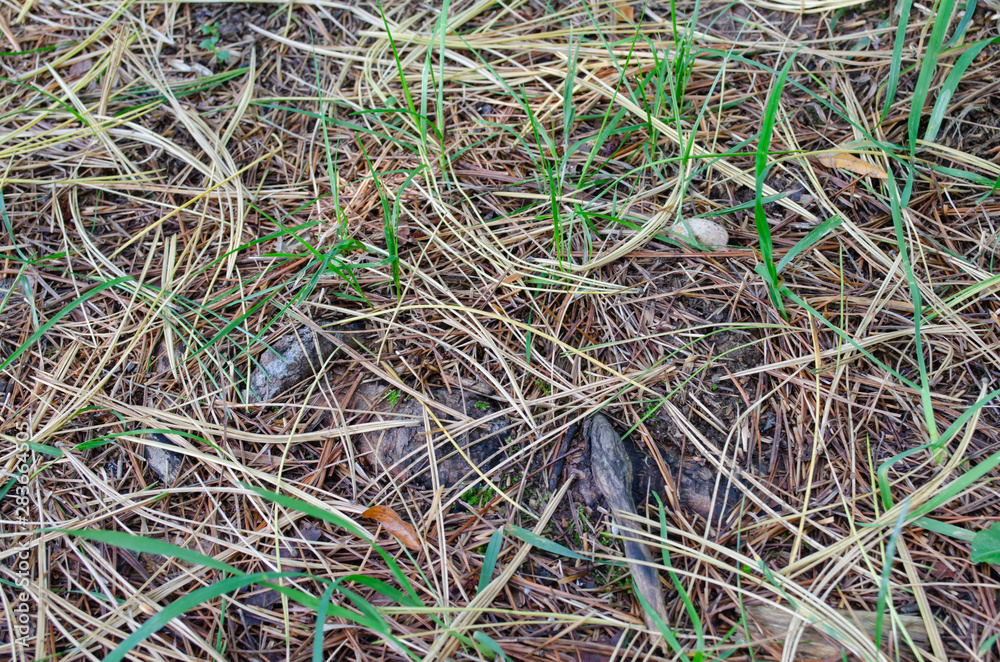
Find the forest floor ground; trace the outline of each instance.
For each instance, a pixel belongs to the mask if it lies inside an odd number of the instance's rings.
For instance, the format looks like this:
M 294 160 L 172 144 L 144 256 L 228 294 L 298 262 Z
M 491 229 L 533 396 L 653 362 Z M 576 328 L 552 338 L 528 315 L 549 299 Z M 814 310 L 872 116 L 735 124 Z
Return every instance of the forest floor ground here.
M 992 2 L 803 0 L 640 2 L 455 0 L 441 4 L 96 2 L 41 0 L 0 6 L 0 165 L 3 214 L 0 232 L 0 583 L 0 658 L 26 660 L 661 660 L 997 660 L 1000 625 L 1000 354 L 997 256 L 1000 171 L 1000 14 Z M 595 483 L 586 434 L 569 434 L 597 411 L 608 417 L 631 450 L 640 518 L 619 526 Z M 665 590 L 667 623 L 651 630 L 622 558 L 624 536 L 649 544 Z

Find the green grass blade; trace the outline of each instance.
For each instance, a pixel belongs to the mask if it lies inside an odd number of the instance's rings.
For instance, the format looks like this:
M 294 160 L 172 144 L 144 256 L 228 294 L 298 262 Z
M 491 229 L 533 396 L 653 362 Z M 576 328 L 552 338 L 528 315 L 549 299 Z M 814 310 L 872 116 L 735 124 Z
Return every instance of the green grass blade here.
M 277 289 L 267 295 L 263 300 L 258 302 L 241 314 L 237 316 L 227 324 L 210 339 L 192 353 L 191 358 L 197 356 L 227 336 L 235 329 L 239 327 L 259 310 L 269 303 L 278 293 Z M 281 312 L 288 308 L 287 304 Z
M 52 529 L 73 537 L 86 539 L 141 553 L 155 554 L 184 561 L 223 572 L 245 577 L 247 573 L 237 568 L 206 555 L 163 541 L 116 531 L 82 529 L 72 530 Z M 296 589 L 267 582 L 259 582 L 310 609 L 316 609 L 318 604 L 316 599 Z M 283 573 L 281 577 L 309 577 L 306 573 Z M 323 581 L 321 577 L 316 580 Z
M 580 175 L 578 188 L 585 186 L 589 177 L 591 166 L 607 140 L 613 133 L 621 121 L 625 118 L 627 111 L 625 108 L 620 108 L 613 117 L 610 116 L 611 108 L 609 105 L 608 111 L 604 118 L 593 146 L 588 155 L 580 171 Z
M 766 215 L 763 209 L 763 185 L 768 171 L 767 156 L 785 81 L 795 58 L 794 52 L 787 60 L 780 72 L 766 104 L 755 160 L 755 171 L 756 175 L 754 216 L 764 266 L 767 272 L 767 283 L 772 302 L 783 317 L 787 317 L 779 290 L 778 274 L 773 258 L 773 243 Z
M 58 448 L 52 446 L 31 441 L 24 442 L 30 449 L 36 453 L 49 456 L 57 459 L 63 457 L 63 451 Z
M 368 155 L 367 150 L 359 139 L 357 143 L 367 164 L 381 203 L 383 211 L 383 233 L 386 244 L 386 252 L 391 264 L 392 279 L 394 284 L 397 298 L 402 294 L 400 286 L 398 259 L 398 236 L 393 224 L 392 210 L 385 190 Z
M 886 88 L 886 95 L 880 122 L 886 118 L 896 94 L 901 71 L 902 53 L 906 41 L 906 37 L 913 0 L 905 0 L 899 5 L 900 11 L 891 60 L 889 77 Z
M 697 611 L 690 597 L 673 568 L 667 546 L 665 544 L 661 546 L 662 558 L 672 583 L 675 589 L 683 602 L 697 638 L 696 656 L 704 657 L 705 648 L 704 629 Z M 657 492 L 652 492 L 657 502 L 660 527 L 660 536 L 665 542 L 668 538 L 665 507 L 660 496 Z
M 477 590 L 477 594 L 482 592 L 491 580 L 496 564 L 502 543 L 503 533 L 503 529 L 497 529 L 491 536 L 484 558 Z
M 982 40 L 971 45 L 959 58 L 947 77 L 939 92 L 924 135 L 924 141 L 932 142 L 936 139 L 939 128 L 953 96 L 962 77 L 974 59 L 989 45 L 1000 43 L 1000 36 L 992 39 Z
M 81 529 L 61 531 L 70 536 L 102 543 L 140 553 L 161 555 L 220 571 L 244 576 L 244 571 L 207 555 L 159 540 L 118 531 Z
M 120 432 L 110 433 L 77 445 L 72 448 L 77 451 L 90 449 L 102 446 L 124 436 L 137 437 L 146 434 L 174 434 L 183 437 L 202 442 L 207 444 L 206 440 L 202 437 L 196 434 L 184 431 L 163 429 L 144 428 Z
M 940 443 L 944 444 L 948 443 L 969 420 L 979 411 L 986 406 L 1000 395 L 1000 388 L 993 391 L 980 397 L 972 406 L 963 411 L 957 419 L 942 433 Z
M 416 108 L 409 89 L 394 39 L 386 17 L 380 2 L 376 1 L 376 6 L 378 7 L 380 15 L 384 24 L 401 84 L 407 103 L 408 109 L 416 114 Z
M 244 487 L 254 492 L 263 498 L 287 508 L 336 525 L 352 533 L 362 539 L 371 542 L 373 537 L 351 521 L 339 515 L 322 509 L 290 496 L 279 494 L 263 488 L 243 484 Z M 410 597 L 418 604 L 422 604 L 417 593 L 396 561 L 377 545 L 372 544 L 373 549 L 379 554 L 389 567 L 392 574 Z
M 444 116 L 445 105 L 444 99 L 445 66 L 446 58 L 446 47 L 447 19 L 450 7 L 450 0 L 444 0 L 436 29 L 440 29 L 439 47 L 438 51 L 439 69 L 436 91 L 436 116 L 438 132 L 443 144 L 446 130 Z
M 808 311 L 814 318 L 847 342 L 856 350 L 902 383 L 914 389 L 919 389 L 919 385 L 904 377 L 898 372 L 877 358 L 859 344 L 841 329 L 834 325 L 820 313 L 786 287 L 782 286 L 781 293 Z
M 709 211 L 697 215 L 692 218 L 713 218 L 753 208 L 756 203 L 755 199 L 740 204 L 722 209 Z M 773 203 L 788 196 L 787 193 L 781 193 L 770 196 L 764 196 L 761 203 L 765 204 Z M 735 154 L 728 154 L 731 156 Z
M 958 44 L 965 35 L 968 26 L 975 12 L 977 5 L 977 0 L 967 0 L 966 5 L 964 9 L 962 18 L 957 26 L 953 35 L 946 45 L 946 49 L 952 47 Z
M 908 168 L 908 181 L 903 193 L 899 194 L 893 175 L 889 171 L 886 185 L 890 200 L 890 209 L 896 237 L 897 248 L 900 253 L 902 265 L 907 282 L 914 309 L 913 321 L 914 325 L 914 350 L 920 381 L 919 389 L 925 422 L 931 442 L 938 442 L 939 438 L 930 391 L 928 372 L 923 350 L 922 323 L 923 300 L 919 285 L 913 272 L 908 245 L 906 241 L 903 218 L 903 210 L 913 183 L 914 168 Z
M 341 516 L 295 498 L 252 485 L 244 484 L 242 485 L 264 499 L 301 513 L 330 523 L 342 528 L 364 540 L 371 541 L 371 536 L 353 522 Z
M 874 641 L 877 649 L 881 648 L 882 629 L 886 603 L 889 597 L 891 572 L 894 559 L 896 546 L 903 529 L 903 525 L 907 515 L 905 504 L 901 511 L 888 542 L 883 561 L 883 566 L 877 599 Z
M 600 136 L 604 133 L 611 113 L 623 85 L 631 98 L 635 96 L 631 91 L 626 80 L 626 72 L 631 62 L 636 42 L 640 33 L 640 26 L 637 25 L 635 34 L 631 41 L 629 50 L 624 67 L 621 66 L 612 46 L 605 37 L 604 31 L 599 24 L 588 3 L 584 3 L 583 7 L 587 13 L 596 33 L 600 38 L 612 62 L 619 70 L 619 75 L 611 98 L 603 115 L 601 125 L 598 132 Z M 587 180 L 590 167 L 600 148 L 596 143 L 580 172 L 579 185 L 582 186 Z M 624 117 L 626 108 L 621 108 L 616 114 L 616 119 Z
M 324 658 L 324 627 L 328 610 L 335 587 L 334 583 L 329 583 L 320 598 L 317 610 L 315 629 L 313 641 L 312 662 L 323 662 Z
M 403 606 L 418 608 L 424 606 L 421 602 L 415 599 L 411 596 L 397 589 L 378 579 L 364 575 L 358 574 L 353 574 L 342 577 L 340 581 L 345 582 L 351 581 L 369 588 L 394 601 Z
M 912 524 L 936 533 L 968 542 L 972 542 L 977 534 L 961 527 L 954 526 L 941 521 L 925 517 L 919 517 Z
M 948 484 L 940 493 L 923 504 L 914 514 L 918 516 L 926 515 L 957 496 L 978 480 L 1000 465 L 1000 451 L 994 453 Z
M 560 186 L 556 179 L 551 164 L 557 159 L 555 145 L 552 139 L 536 119 L 526 95 L 521 103 L 529 119 L 538 149 L 540 161 L 548 183 L 548 187 L 553 227 L 553 240 L 557 259 L 561 265 L 563 260 L 562 241 L 563 231 L 559 207 L 559 199 L 561 195 Z M 549 151 L 550 157 L 546 157 L 542 149 L 542 138 Z
M 893 507 L 894 502 L 891 496 L 890 483 L 888 476 L 888 472 L 891 467 L 898 462 L 920 452 L 931 448 L 933 444 L 928 443 L 899 453 L 882 463 L 879 467 L 876 472 L 880 495 L 884 510 L 888 510 Z
M 684 649 L 677 638 L 673 630 L 665 624 L 659 615 L 642 594 L 633 580 L 633 592 L 638 598 L 644 610 L 645 614 L 649 616 L 654 623 L 677 657 L 683 659 L 685 658 Z
M 491 653 L 493 653 L 493 657 L 499 656 L 508 662 L 512 661 L 502 649 L 499 644 L 488 635 L 481 630 L 477 630 L 473 635 L 474 639 Z
M 15 237 L 7 210 L 2 190 L 0 188 L 0 221 L 2 221 L 4 230 L 10 238 L 11 244 L 15 249 L 20 258 L 25 261 L 29 261 L 28 257 L 24 252 Z
M 273 579 L 301 575 L 301 573 L 262 572 L 249 575 L 243 575 L 229 578 L 195 590 L 179 598 L 148 619 L 115 649 L 105 657 L 103 662 L 119 662 L 125 659 L 135 647 L 164 627 L 172 620 L 207 601 L 233 592 L 243 587 Z
M 330 125 L 337 126 L 353 132 L 360 132 L 392 143 L 410 152 L 419 154 L 412 144 L 378 131 L 342 120 L 295 108 L 262 101 L 251 101 L 250 104 L 255 106 L 299 114 L 308 117 L 321 120 Z M 396 129 L 404 136 L 416 142 L 417 137 L 405 131 Z
M 979 655 L 985 657 L 987 653 L 988 653 L 992 646 L 996 645 L 1000 639 L 1000 632 L 997 632 L 984 641 L 983 645 L 979 649 Z
M 514 525 L 508 525 L 507 532 L 527 543 L 542 550 L 555 554 L 575 559 L 593 562 L 593 558 L 584 556 L 560 544 L 538 535 L 530 531 Z
M 387 637 L 391 637 L 389 625 L 373 605 L 354 591 L 347 588 L 338 581 L 335 583 L 336 587 L 336 591 L 348 599 L 362 614 L 363 618 L 359 619 L 355 616 L 352 620 L 363 624 L 382 635 Z
M 950 22 L 955 0 L 941 0 L 935 15 L 932 32 L 927 45 L 913 93 L 908 120 L 908 130 L 911 159 L 915 150 L 920 121 L 932 79 L 937 68 L 938 60 L 943 44 L 943 40 Z
M 814 228 L 804 237 L 794 245 L 778 263 L 776 270 L 779 273 L 797 256 L 819 241 L 843 222 L 843 218 L 839 216 L 834 216 L 821 223 Z
M 567 69 L 562 97 L 563 107 L 563 132 L 564 148 L 566 142 L 571 134 L 576 115 L 576 108 L 573 103 L 573 89 L 576 78 L 576 66 L 582 40 L 576 39 L 576 48 L 574 52 L 574 40 L 571 33 L 567 46 Z
M 401 108 L 390 108 L 388 109 L 365 109 L 354 111 L 349 115 L 353 116 L 374 115 L 383 115 L 400 114 L 413 117 L 417 119 L 425 134 L 428 127 L 434 131 L 438 138 L 443 138 L 438 132 L 437 127 L 432 124 L 426 114 L 424 113 Z
M 401 296 L 400 272 L 398 255 L 399 249 L 398 236 L 400 211 L 404 190 L 412 183 L 413 179 L 425 169 L 427 165 L 421 165 L 412 170 L 396 191 L 389 222 L 385 224 L 386 239 L 388 247 L 391 233 L 392 247 L 389 257 L 396 291 Z

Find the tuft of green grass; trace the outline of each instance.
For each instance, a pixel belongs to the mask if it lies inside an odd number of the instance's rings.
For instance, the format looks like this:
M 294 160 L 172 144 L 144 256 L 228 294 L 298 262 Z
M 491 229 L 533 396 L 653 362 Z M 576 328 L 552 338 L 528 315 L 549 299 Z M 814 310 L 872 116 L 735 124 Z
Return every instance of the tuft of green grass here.
M 207 37 L 198 44 L 201 48 L 212 51 L 215 59 L 223 64 L 228 61 L 230 57 L 230 51 L 218 48 L 218 44 L 221 38 L 219 31 L 219 25 L 217 21 L 216 23 L 208 24 L 200 26 L 201 33 Z

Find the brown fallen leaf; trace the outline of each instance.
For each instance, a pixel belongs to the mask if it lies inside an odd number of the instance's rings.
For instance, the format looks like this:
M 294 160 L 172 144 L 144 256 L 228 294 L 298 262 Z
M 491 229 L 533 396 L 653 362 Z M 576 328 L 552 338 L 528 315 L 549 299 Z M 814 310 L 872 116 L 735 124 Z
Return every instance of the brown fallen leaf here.
M 880 179 L 887 179 L 887 173 L 882 169 L 848 153 L 842 152 L 819 155 L 817 159 L 819 163 L 827 167 L 846 170 L 855 174 L 863 176 L 868 176 Z
M 625 22 L 632 23 L 634 20 L 634 10 L 631 4 L 626 0 L 613 0 L 612 5 L 614 12 L 614 16 L 615 22 Z
M 392 508 L 385 506 L 373 506 L 362 513 L 361 517 L 375 520 L 381 524 L 408 549 L 415 550 L 423 549 L 413 526 L 403 521 L 400 517 Z

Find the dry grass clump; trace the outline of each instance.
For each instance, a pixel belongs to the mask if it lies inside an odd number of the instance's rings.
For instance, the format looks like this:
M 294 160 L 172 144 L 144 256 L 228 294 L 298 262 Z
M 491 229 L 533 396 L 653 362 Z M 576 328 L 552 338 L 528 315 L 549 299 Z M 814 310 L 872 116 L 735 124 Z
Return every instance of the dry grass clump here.
M 996 21 L 988 7 L 842 2 L 650 3 L 516 3 L 374 4 L 7 3 L 3 9 L 0 257 L 1 581 L 0 657 L 22 659 L 293 660 L 312 659 L 805 659 L 815 649 L 862 659 L 996 660 L 1000 622 L 998 446 L 997 152 Z M 618 529 L 593 489 L 583 441 L 566 433 L 600 409 L 626 434 L 666 493 L 631 529 Z M 331 343 L 293 388 L 261 397 L 246 386 L 269 350 L 292 333 Z M 620 559 L 622 535 L 653 544 L 667 593 L 665 632 L 649 631 Z M 497 451 L 458 484 L 448 463 L 484 425 L 492 425 Z M 728 230 L 728 246 L 713 251 L 679 242 L 671 227 L 693 217 L 713 218 Z M 145 459 L 156 448 L 184 456 L 176 482 L 165 485 Z M 376 449 L 403 433 L 407 455 L 388 461 Z M 399 515 L 380 524 L 360 515 L 375 504 Z M 408 525 L 419 542 L 411 551 L 394 538 Z M 758 617 L 768 607 L 784 624 L 778 633 Z

